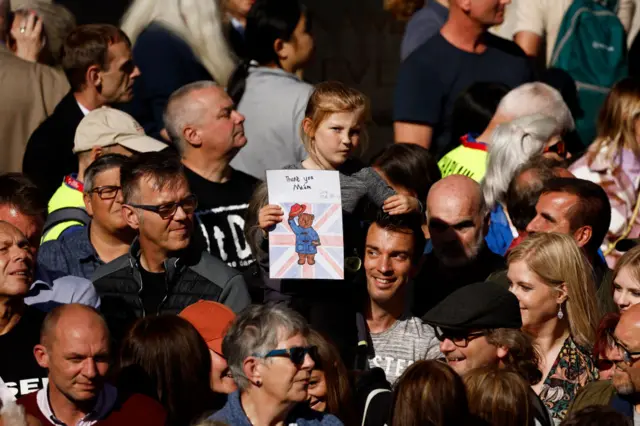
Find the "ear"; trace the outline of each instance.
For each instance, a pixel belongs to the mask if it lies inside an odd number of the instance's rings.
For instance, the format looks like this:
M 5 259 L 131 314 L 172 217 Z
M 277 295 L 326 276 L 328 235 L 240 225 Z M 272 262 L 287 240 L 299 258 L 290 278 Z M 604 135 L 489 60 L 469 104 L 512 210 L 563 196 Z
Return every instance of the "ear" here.
M 561 304 L 567 301 L 568 297 L 568 293 L 566 283 L 564 283 L 557 287 L 556 287 L 558 291 L 558 294 L 556 298 L 558 304 Z
M 302 125 L 304 133 L 310 138 L 313 138 L 315 135 L 313 129 L 313 124 L 311 119 L 307 117 L 306 116 L 303 120 Z
M 47 350 L 44 345 L 38 344 L 34 347 L 34 354 L 36 361 L 40 367 L 45 368 L 49 368 L 49 355 Z
M 491 217 L 490 213 L 487 213 L 483 220 L 483 232 L 485 238 L 488 234 L 491 221 Z
M 574 232 L 573 236 L 575 240 L 579 247 L 584 247 L 590 240 L 592 236 L 592 226 L 585 225 Z
M 91 195 L 86 193 L 83 193 L 83 201 L 87 212 L 90 217 L 93 217 L 93 212 L 91 199 Z
M 136 210 L 133 208 L 123 203 L 121 211 L 124 219 L 131 228 L 138 231 L 140 224 L 140 219 Z
M 185 126 L 183 130 L 183 139 L 190 145 L 195 147 L 199 147 L 203 144 L 199 133 L 197 129 L 193 127 L 189 126 Z
M 508 348 L 504 346 L 500 346 L 498 347 L 497 348 L 497 352 L 496 352 L 498 359 L 502 361 L 503 360 L 507 357 L 508 353 Z
M 283 40 L 278 38 L 274 41 L 273 46 L 274 51 L 280 60 L 285 59 L 288 57 L 286 46 L 287 43 Z
M 245 376 L 252 384 L 257 385 L 258 383 L 262 383 L 262 378 L 261 374 L 259 370 L 260 363 L 259 363 L 257 358 L 251 356 L 246 358 L 243 362 L 243 372 Z
M 100 157 L 105 154 L 105 149 L 101 146 L 95 146 L 91 149 L 90 154 L 90 164 Z
M 99 87 L 102 85 L 102 77 L 100 73 L 102 71 L 98 65 L 92 65 L 88 67 L 88 68 L 85 74 L 85 80 L 88 84 L 92 86 Z
M 460 9 L 462 9 L 463 12 L 468 13 L 469 13 L 471 8 L 471 4 L 473 0 L 452 0 L 453 2 L 457 2 L 458 5 Z

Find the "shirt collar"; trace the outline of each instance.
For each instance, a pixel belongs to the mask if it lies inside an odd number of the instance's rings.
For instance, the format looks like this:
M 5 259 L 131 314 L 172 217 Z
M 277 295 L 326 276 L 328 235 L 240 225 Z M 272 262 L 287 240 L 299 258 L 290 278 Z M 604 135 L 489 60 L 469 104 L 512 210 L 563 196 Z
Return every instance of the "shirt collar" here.
M 109 384 L 105 384 L 103 388 L 97 397 L 93 410 L 75 425 L 66 425 L 55 416 L 51 407 L 49 396 L 49 385 L 38 391 L 36 398 L 38 407 L 43 415 L 55 425 L 64 426 L 92 426 L 99 420 L 106 418 L 115 405 L 117 398 L 117 389 Z
M 100 258 L 91 242 L 89 230 L 91 225 L 90 223 L 89 225 L 77 231 L 75 237 L 77 244 L 74 248 L 74 251 L 77 255 L 80 261 L 96 259 L 96 260 L 100 260 Z
M 476 150 L 479 150 L 487 152 L 488 148 L 487 144 L 476 140 L 477 135 L 469 133 L 461 137 L 461 143 L 464 147 Z

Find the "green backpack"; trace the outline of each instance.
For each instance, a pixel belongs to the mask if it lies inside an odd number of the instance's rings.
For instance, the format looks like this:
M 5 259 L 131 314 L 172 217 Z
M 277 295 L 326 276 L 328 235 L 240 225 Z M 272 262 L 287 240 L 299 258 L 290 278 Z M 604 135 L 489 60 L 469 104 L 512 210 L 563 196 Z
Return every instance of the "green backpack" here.
M 596 122 L 599 111 L 608 93 L 614 84 L 628 75 L 626 40 L 626 34 L 623 26 L 616 14 L 617 0 L 574 0 L 563 18 L 549 67 L 564 69 L 576 82 L 580 104 L 583 114 L 576 121 L 576 129 L 584 145 L 589 146 L 596 136 Z

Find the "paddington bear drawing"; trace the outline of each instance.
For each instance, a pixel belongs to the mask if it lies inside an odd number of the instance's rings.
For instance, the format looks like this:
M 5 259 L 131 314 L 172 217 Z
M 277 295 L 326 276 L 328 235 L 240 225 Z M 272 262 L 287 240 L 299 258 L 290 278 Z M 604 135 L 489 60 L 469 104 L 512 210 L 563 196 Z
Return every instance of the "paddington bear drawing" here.
M 296 236 L 295 250 L 299 257 L 298 264 L 303 266 L 306 262 L 310 265 L 315 265 L 315 256 L 317 253 L 317 246 L 321 244 L 318 233 L 312 227 L 314 216 L 313 214 L 304 213 L 306 206 L 298 204 L 294 204 L 291 208 L 289 215 L 288 222 L 292 230 Z M 296 224 L 296 216 L 298 220 Z

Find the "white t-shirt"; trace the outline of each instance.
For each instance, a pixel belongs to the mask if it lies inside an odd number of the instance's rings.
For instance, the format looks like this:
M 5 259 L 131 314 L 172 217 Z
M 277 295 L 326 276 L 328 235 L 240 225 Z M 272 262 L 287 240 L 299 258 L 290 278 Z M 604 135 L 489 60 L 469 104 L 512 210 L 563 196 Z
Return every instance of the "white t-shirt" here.
M 5 384 L 1 377 L 0 380 L 0 400 L 2 404 L 0 405 L 4 406 L 11 402 L 15 401 L 16 400 L 12 393 Z

